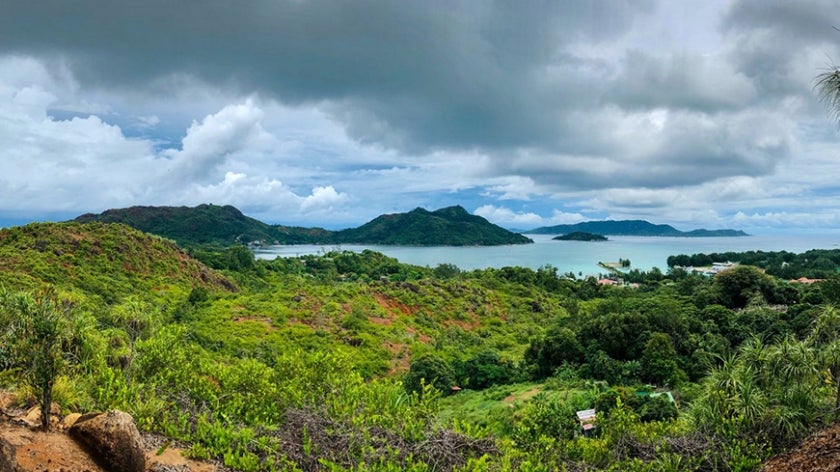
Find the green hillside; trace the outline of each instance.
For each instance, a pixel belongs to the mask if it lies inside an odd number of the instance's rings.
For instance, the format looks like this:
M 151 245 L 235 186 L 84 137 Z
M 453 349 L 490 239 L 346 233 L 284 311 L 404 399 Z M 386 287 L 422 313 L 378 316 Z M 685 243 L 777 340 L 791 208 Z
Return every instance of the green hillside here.
M 325 241 L 330 239 L 330 232 L 317 228 L 303 228 L 279 226 L 272 226 L 244 215 L 235 207 L 203 204 L 196 207 L 137 206 L 123 209 L 112 209 L 99 214 L 87 214 L 79 216 L 74 221 L 83 223 L 87 222 L 122 223 L 145 232 L 162 236 L 174 240 L 183 246 L 244 244 L 256 241 L 270 244 L 275 243 L 294 244 Z
M 98 215 L 86 214 L 76 218 L 76 222 L 87 222 L 122 223 L 143 231 L 172 239 L 185 247 L 208 245 L 226 246 L 256 242 L 267 244 L 339 244 L 344 243 L 410 245 L 438 245 L 451 246 L 521 244 L 533 242 L 528 238 L 508 231 L 490 223 L 484 218 L 470 214 L 460 206 L 445 208 L 432 212 L 419 208 L 407 213 L 383 215 L 360 227 L 335 232 L 317 228 L 306 228 L 267 224 L 246 216 L 232 206 L 205 205 L 194 207 L 154 207 L 144 206 L 108 210 Z
M 441 245 L 454 246 L 524 244 L 533 242 L 528 238 L 511 232 L 489 222 L 482 217 L 470 214 L 461 206 L 454 206 L 432 211 L 418 208 L 406 213 L 382 215 L 358 228 L 343 230 L 336 233 L 335 240 L 341 243 L 360 243 L 369 244 L 430 246 Z
M 181 249 L 171 242 L 119 224 L 87 223 L 34 223 L 20 227 L 0 229 L 0 284 L 10 288 L 37 288 L 45 284 L 83 292 L 106 301 L 113 301 L 128 295 L 142 293 L 148 296 L 162 295 L 168 292 L 187 293 L 198 287 L 213 290 L 235 290 L 235 284 L 225 277 L 191 258 Z
M 9 389 L 28 407 L 38 386 L 31 376 L 43 338 L 19 321 L 47 314 L 42 328 L 57 318 L 61 342 L 50 346 L 58 367 L 54 398 L 64 411 L 101 411 L 116 408 L 132 413 L 140 428 L 184 443 L 192 456 L 218 460 L 234 471 L 493 471 L 520 470 L 657 471 L 756 470 L 764 460 L 836 418 L 840 340 L 840 275 L 812 284 L 791 284 L 744 264 L 709 278 L 675 269 L 668 273 L 629 271 L 624 277 L 637 285 L 601 285 L 595 278 L 579 279 L 548 266 L 537 270 L 515 267 L 464 272 L 447 263 L 434 268 L 407 265 L 373 251 L 342 252 L 258 261 L 242 246 L 217 253 L 220 272 L 212 271 L 166 240 L 117 224 L 32 224 L 0 231 L 0 388 Z M 594 408 L 597 412 L 596 430 L 584 436 L 575 412 Z

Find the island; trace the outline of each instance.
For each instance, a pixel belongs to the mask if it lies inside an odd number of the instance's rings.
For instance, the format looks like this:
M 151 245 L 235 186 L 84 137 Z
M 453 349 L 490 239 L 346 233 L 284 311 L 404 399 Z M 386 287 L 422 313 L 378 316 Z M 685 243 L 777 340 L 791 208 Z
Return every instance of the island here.
M 470 213 L 460 206 L 452 206 L 433 211 L 417 208 L 409 212 L 381 215 L 359 227 L 335 231 L 319 228 L 308 228 L 268 224 L 244 215 L 236 207 L 204 204 L 196 207 L 137 206 L 123 209 L 112 209 L 99 214 L 84 214 L 73 220 L 78 223 L 100 222 L 125 224 L 141 231 L 171 239 L 185 247 L 208 245 L 225 246 L 236 244 L 355 244 L 433 246 L 484 246 L 534 243 L 531 239 L 491 223 L 484 218 Z
M 667 224 L 654 224 L 644 220 L 607 220 L 603 221 L 590 221 L 573 224 L 567 224 L 536 228 L 522 234 L 567 234 L 575 232 L 585 232 L 604 235 L 627 236 L 689 237 L 736 237 L 749 236 L 742 230 L 722 229 L 711 230 L 703 229 L 697 229 L 689 231 L 681 231 Z
M 579 231 L 574 232 L 554 237 L 552 240 L 569 241 L 593 241 L 597 242 L 604 241 L 608 241 L 608 238 L 602 235 L 598 234 L 591 233 Z

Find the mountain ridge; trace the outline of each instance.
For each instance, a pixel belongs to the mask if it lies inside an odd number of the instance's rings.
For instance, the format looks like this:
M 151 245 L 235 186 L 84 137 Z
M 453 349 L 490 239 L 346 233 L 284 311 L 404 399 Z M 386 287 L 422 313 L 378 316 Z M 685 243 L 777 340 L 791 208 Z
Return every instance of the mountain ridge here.
M 482 217 L 468 213 L 463 207 L 457 205 L 429 211 L 419 207 L 409 212 L 382 215 L 359 227 L 336 232 L 337 241 L 343 243 L 359 243 L 393 245 L 436 246 L 440 245 L 453 246 L 486 245 L 525 244 L 533 242 L 528 238 L 512 232 L 491 223 Z
M 82 223 L 89 222 L 122 223 L 140 230 L 174 240 L 184 246 L 245 244 L 256 242 L 262 244 L 379 244 L 385 245 L 450 246 L 525 244 L 534 242 L 528 238 L 493 224 L 482 217 L 470 214 L 462 206 L 452 206 L 430 211 L 419 207 L 405 213 L 384 214 L 356 228 L 332 231 L 321 228 L 307 228 L 268 224 L 246 216 L 233 206 L 205 204 L 194 207 L 168 207 L 138 206 L 120 209 L 111 209 L 99 214 L 85 213 L 73 221 Z
M 585 232 L 605 235 L 628 236 L 709 237 L 737 237 L 748 236 L 748 234 L 740 230 L 724 229 L 709 230 L 705 229 L 697 229 L 689 231 L 681 231 L 668 224 L 654 224 L 644 220 L 602 220 L 598 221 L 589 221 L 573 224 L 566 224 L 536 228 L 522 233 L 525 234 L 565 234 L 573 232 Z

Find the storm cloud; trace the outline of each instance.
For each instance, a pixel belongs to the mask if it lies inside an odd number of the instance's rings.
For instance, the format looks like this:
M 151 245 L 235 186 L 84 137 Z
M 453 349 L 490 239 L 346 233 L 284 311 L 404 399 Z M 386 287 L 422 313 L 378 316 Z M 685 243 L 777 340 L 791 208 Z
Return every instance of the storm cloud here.
M 264 0 L 183 2 L 162 1 L 49 0 L 9 3 L 0 19 L 0 109 L 11 113 L 0 121 L 0 134 L 10 137 L 10 145 L 0 152 L 0 167 L 20 170 L 2 177 L 5 188 L 33 194 L 33 210 L 51 207 L 50 194 L 69 212 L 132 204 L 183 204 L 202 198 L 235 204 L 273 222 L 343 225 L 386 211 L 462 203 L 505 222 L 557 221 L 557 215 L 605 217 L 655 205 L 669 222 L 724 223 L 737 214 L 781 213 L 743 193 L 724 205 L 705 192 L 738 178 L 756 179 L 770 188 L 802 188 L 803 183 L 781 183 L 790 175 L 834 158 L 825 152 L 837 136 L 812 94 L 813 77 L 840 55 L 840 34 L 832 28 L 836 8 L 828 1 L 657 2 L 652 0 L 598 0 L 586 2 L 429 2 Z M 639 197 L 656 193 L 692 195 L 706 203 L 705 211 L 681 199 Z M 21 201 L 7 195 L 0 211 L 20 210 Z M 61 176 L 65 193 L 50 191 L 50 175 Z M 611 196 L 619 192 L 641 199 L 621 205 Z

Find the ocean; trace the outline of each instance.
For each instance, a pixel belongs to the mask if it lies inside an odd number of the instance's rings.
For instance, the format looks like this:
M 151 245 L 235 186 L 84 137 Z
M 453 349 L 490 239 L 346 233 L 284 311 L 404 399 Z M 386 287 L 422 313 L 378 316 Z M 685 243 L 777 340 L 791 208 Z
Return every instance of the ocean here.
M 254 251 L 257 258 L 266 259 L 323 253 L 335 250 L 346 250 L 360 252 L 366 249 L 377 251 L 406 263 L 423 266 L 434 267 L 442 263 L 451 263 L 463 270 L 517 266 L 535 269 L 549 264 L 557 268 L 559 272 L 589 275 L 605 272 L 597 264 L 601 262 L 616 262 L 620 259 L 630 259 L 632 268 L 647 271 L 654 267 L 667 271 L 667 259 L 670 255 L 753 250 L 803 252 L 812 249 L 840 249 L 840 235 L 758 235 L 743 237 L 721 237 L 699 238 L 619 236 L 609 236 L 609 242 L 554 241 L 550 235 L 529 235 L 536 243 L 524 245 L 471 247 L 432 247 L 365 245 L 346 244 L 342 245 L 282 245 L 261 247 Z

